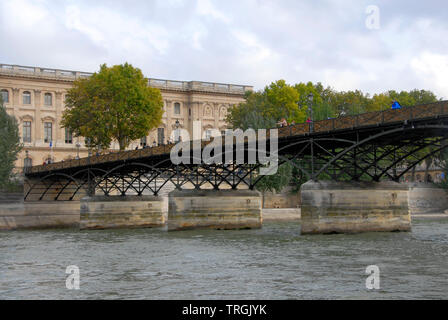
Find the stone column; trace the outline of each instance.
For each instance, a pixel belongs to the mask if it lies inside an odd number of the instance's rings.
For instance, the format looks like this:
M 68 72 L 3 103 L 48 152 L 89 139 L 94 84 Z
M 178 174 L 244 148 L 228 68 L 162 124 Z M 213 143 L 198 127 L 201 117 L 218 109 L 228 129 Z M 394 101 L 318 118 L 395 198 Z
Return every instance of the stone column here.
M 309 181 L 301 186 L 301 194 L 302 204 L 301 211 L 302 227 L 301 234 L 308 234 L 355 233 L 381 231 L 411 231 L 411 220 L 408 202 L 408 185 L 391 182 L 357 182 Z
M 43 141 L 43 135 L 42 137 L 43 131 L 42 127 L 41 114 L 41 90 L 35 90 L 35 117 L 33 125 L 34 127 L 34 137 L 32 137 L 32 141 L 34 141 L 34 146 L 39 145 L 41 145 Z
M 55 95 L 55 136 L 54 140 L 56 141 L 56 146 L 63 146 L 64 144 L 65 139 L 64 135 L 65 135 L 64 129 L 60 128 L 60 120 L 62 117 L 62 93 L 61 91 L 57 91 Z
M 165 141 L 167 144 L 171 136 L 172 126 L 172 115 L 173 111 L 172 102 L 171 100 L 166 100 L 166 113 L 167 119 L 165 137 Z
M 214 111 L 214 128 L 218 130 L 220 130 L 219 125 L 219 105 L 218 103 L 214 103 L 214 107 L 213 105 Z
M 16 112 L 17 109 L 17 112 L 20 106 L 19 101 L 20 103 L 20 89 L 18 88 L 14 88 L 12 89 L 12 93 L 13 93 L 10 101 L 12 102 L 10 104 L 13 108 L 13 114 L 17 119 Z
M 176 190 L 169 193 L 168 200 L 168 230 L 204 229 L 242 229 L 261 228 L 262 224 L 261 203 L 261 195 L 258 191 L 246 190 Z

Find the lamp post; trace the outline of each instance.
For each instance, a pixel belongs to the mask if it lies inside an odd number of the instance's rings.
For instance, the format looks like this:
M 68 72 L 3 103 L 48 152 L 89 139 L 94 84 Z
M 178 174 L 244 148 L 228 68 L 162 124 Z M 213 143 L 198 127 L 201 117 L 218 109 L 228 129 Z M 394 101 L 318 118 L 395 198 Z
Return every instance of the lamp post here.
M 313 132 L 314 119 L 313 112 L 313 99 L 314 97 L 312 93 L 308 94 L 307 96 L 309 108 L 310 120 L 310 132 Z
M 26 156 L 24 164 L 24 172 L 27 173 L 30 167 L 29 158 L 30 160 L 29 156 L 29 152 L 27 149 L 25 152 Z
M 179 142 L 179 132 L 178 132 L 180 124 L 179 120 L 177 119 L 175 122 L 176 131 L 175 136 L 175 143 Z
M 81 146 L 79 142 L 79 140 L 76 144 L 77 152 L 77 159 L 79 159 L 79 151 Z

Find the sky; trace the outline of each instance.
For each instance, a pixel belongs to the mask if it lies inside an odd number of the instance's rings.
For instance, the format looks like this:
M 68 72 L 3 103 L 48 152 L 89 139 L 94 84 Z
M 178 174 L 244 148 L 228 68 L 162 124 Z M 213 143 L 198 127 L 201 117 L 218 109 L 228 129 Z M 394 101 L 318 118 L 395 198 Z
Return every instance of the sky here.
M 316 0 L 312 1 L 286 0 L 194 0 L 97 1 L 0 0 L 0 63 L 92 72 L 97 71 L 102 63 L 110 65 L 128 62 L 141 69 L 146 77 L 188 81 L 192 80 L 251 85 L 259 89 L 278 79 L 284 79 L 291 84 L 310 81 L 321 82 L 338 90 L 351 90 L 360 89 L 371 94 L 392 90 L 426 89 L 435 92 L 439 98 L 448 98 L 448 3 L 444 0 Z

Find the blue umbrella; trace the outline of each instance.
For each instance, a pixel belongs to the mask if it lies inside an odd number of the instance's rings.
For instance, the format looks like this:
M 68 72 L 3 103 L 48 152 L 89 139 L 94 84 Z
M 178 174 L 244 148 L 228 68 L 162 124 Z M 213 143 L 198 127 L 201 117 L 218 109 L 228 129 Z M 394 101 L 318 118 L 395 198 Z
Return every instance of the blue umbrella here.
M 394 110 L 395 109 L 401 109 L 401 105 L 396 101 L 394 101 L 392 105 L 392 109 Z

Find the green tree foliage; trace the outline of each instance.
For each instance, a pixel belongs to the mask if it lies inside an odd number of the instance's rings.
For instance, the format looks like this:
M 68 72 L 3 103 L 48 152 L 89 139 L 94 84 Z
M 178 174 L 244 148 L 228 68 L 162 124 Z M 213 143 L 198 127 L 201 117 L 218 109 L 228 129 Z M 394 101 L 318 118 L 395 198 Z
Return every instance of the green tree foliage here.
M 163 112 L 163 100 L 159 89 L 148 87 L 147 82 L 140 69 L 136 68 L 126 62 L 125 64 L 108 67 L 104 64 L 100 66 L 100 71 L 89 78 L 76 80 L 67 95 L 66 103 L 67 107 L 63 115 L 62 126 L 72 131 L 74 135 L 85 137 L 89 148 L 100 148 L 105 149 L 109 148 L 112 141 L 118 141 L 121 150 L 125 149 L 131 141 L 147 135 L 149 131 L 160 124 Z
M 227 117 L 227 122 L 231 124 L 235 129 L 238 128 L 245 130 L 251 128 L 255 130 L 265 128 L 270 128 L 275 127 L 276 123 L 275 118 L 266 117 L 264 112 L 269 108 L 267 98 L 262 92 L 254 92 L 248 91 L 245 95 L 246 102 L 235 107 L 230 107 Z
M 306 119 L 305 110 L 299 108 L 300 94 L 295 88 L 288 84 L 282 79 L 272 83 L 264 89 L 264 94 L 268 103 L 266 105 L 267 109 L 262 116 L 272 119 L 280 120 L 280 119 L 284 118 L 289 122 L 302 122 Z
M 284 163 L 278 167 L 278 170 L 276 174 L 268 176 L 263 176 L 261 180 L 257 183 L 256 188 L 263 192 L 267 191 L 276 192 L 281 192 L 285 186 L 286 186 L 290 183 L 292 176 L 293 166 L 289 163 Z
M 16 119 L 12 116 L 8 115 L 2 101 L 0 96 L 0 167 L 0 188 L 3 188 L 9 185 L 12 174 L 14 168 L 14 164 L 17 159 L 17 153 L 21 150 L 22 146 L 20 142 L 19 130 L 18 125 Z
M 246 92 L 246 102 L 242 103 L 237 106 L 230 108 L 227 117 L 227 122 L 235 128 L 245 129 L 249 128 L 258 129 L 275 127 L 276 123 L 284 118 L 289 122 L 303 122 L 306 118 L 306 108 L 299 108 L 300 95 L 298 91 L 293 87 L 289 85 L 283 80 L 279 80 L 265 87 L 264 91 L 252 92 Z

